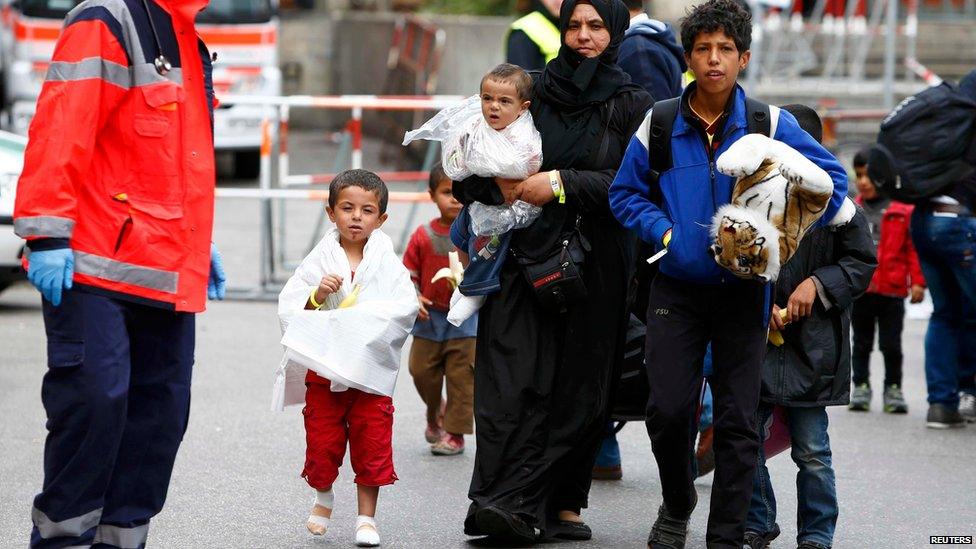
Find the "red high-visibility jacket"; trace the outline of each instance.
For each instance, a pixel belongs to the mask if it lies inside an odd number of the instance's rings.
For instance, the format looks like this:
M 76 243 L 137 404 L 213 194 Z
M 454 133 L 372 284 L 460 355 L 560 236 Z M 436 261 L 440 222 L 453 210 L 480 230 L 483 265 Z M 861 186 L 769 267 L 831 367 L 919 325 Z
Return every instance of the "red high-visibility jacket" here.
M 195 30 L 194 19 L 207 0 L 147 0 L 159 42 L 153 37 L 149 16 L 141 0 L 86 0 L 67 15 L 30 127 L 23 172 L 18 184 L 14 216 L 15 231 L 34 250 L 71 246 L 75 257 L 74 286 L 181 311 L 199 312 L 205 309 L 214 203 L 213 99 L 210 56 Z M 174 68 L 162 76 L 152 63 L 159 54 L 157 43 Z
M 882 215 L 880 231 L 881 234 L 877 252 L 878 263 L 867 292 L 889 296 L 903 298 L 907 296 L 911 285 L 927 286 L 910 233 L 910 222 L 914 206 L 892 200 Z M 857 203 L 862 204 L 863 200 L 858 196 Z

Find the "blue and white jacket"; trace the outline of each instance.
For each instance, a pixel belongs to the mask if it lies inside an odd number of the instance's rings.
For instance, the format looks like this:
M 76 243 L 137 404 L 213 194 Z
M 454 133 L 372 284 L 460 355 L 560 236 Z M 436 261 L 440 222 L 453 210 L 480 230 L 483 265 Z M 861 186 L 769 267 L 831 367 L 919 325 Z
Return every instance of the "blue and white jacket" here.
M 650 111 L 631 140 L 609 191 L 610 207 L 617 219 L 628 229 L 637 231 L 641 239 L 661 249 L 664 233 L 672 229 L 668 252 L 660 261 L 660 271 L 669 276 L 695 283 L 714 284 L 740 280 L 716 263 L 709 252 L 711 220 L 718 208 L 730 202 L 735 179 L 717 171 L 715 164 L 717 158 L 734 142 L 747 133 L 745 92 L 737 85 L 729 116 L 722 131 L 719 149 L 711 154 L 697 121 L 686 104 L 693 85 L 683 93 L 680 110 L 673 125 L 671 140 L 672 168 L 661 173 L 655 189 L 650 189 L 648 139 L 651 115 Z M 825 224 L 834 217 L 847 194 L 847 173 L 835 157 L 799 126 L 795 118 L 785 110 L 780 110 L 773 138 L 791 146 L 827 172 L 834 182 L 834 191 L 827 209 L 818 224 Z M 651 201 L 652 192 L 662 197 L 659 205 Z

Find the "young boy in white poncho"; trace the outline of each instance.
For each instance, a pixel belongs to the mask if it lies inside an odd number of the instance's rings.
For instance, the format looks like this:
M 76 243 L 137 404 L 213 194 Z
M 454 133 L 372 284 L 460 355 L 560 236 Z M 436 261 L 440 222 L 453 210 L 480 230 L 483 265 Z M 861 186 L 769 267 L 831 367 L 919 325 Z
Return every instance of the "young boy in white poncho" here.
M 387 218 L 388 189 L 376 174 L 365 170 L 349 170 L 338 175 L 330 184 L 328 215 L 335 226 L 303 261 L 279 295 L 279 311 L 285 352 L 275 385 L 273 409 L 305 401 L 304 417 L 307 445 L 305 466 L 302 475 L 317 494 L 306 526 L 313 535 L 325 534 L 333 511 L 333 488 L 348 440 L 358 496 L 359 515 L 356 524 L 356 543 L 360 546 L 379 546 L 379 535 L 374 518 L 379 487 L 397 481 L 392 458 L 393 392 L 398 371 L 402 346 L 414 323 L 419 308 L 410 276 L 394 251 L 391 239 L 379 229 Z

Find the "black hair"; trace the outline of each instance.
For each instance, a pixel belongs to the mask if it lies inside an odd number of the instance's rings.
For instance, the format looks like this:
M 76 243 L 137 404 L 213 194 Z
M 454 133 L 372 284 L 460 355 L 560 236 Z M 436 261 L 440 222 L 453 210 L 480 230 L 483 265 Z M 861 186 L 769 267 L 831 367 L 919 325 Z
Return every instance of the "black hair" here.
M 821 118 L 815 110 L 803 104 L 790 104 L 780 107 L 784 110 L 792 114 L 796 119 L 800 127 L 814 138 L 818 143 L 822 143 L 823 135 L 823 126 Z
M 623 2 L 628 9 L 631 10 L 644 9 L 645 3 L 643 0 L 623 0 Z
M 868 160 L 870 148 L 869 146 L 866 146 L 857 151 L 854 156 L 852 163 L 854 168 L 859 168 L 864 167 L 868 165 Z
M 693 7 L 681 22 L 680 36 L 682 46 L 686 54 L 691 55 L 695 40 L 699 34 L 722 31 L 732 38 L 740 55 L 751 48 L 752 20 L 750 13 L 736 0 L 709 0 Z
M 441 182 L 449 178 L 447 176 L 441 164 L 437 162 L 431 169 L 429 175 L 428 187 L 430 193 L 435 193 Z
M 481 88 L 486 80 L 492 80 L 498 82 L 512 83 L 515 86 L 519 101 L 527 101 L 531 99 L 531 91 L 533 84 L 532 78 L 523 68 L 513 64 L 507 63 L 501 63 L 494 68 L 481 79 Z
M 350 169 L 340 173 L 330 182 L 328 202 L 330 208 L 335 208 L 340 192 L 344 189 L 350 187 L 358 187 L 369 192 L 374 192 L 379 200 L 380 215 L 386 212 L 389 200 L 389 192 L 387 186 L 378 175 L 370 171 L 362 169 Z

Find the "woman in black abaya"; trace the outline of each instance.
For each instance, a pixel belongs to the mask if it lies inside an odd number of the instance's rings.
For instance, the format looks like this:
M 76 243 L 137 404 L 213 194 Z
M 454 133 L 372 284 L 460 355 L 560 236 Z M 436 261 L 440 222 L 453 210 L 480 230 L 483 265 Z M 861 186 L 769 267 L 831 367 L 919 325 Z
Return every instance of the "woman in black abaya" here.
M 542 538 L 589 539 L 592 532 L 579 515 L 587 505 L 591 470 L 606 427 L 611 382 L 618 373 L 626 318 L 626 298 L 633 260 L 634 238 L 621 227 L 609 210 L 608 190 L 629 141 L 653 102 L 616 64 L 617 49 L 629 24 L 629 12 L 619 0 L 566 0 L 560 11 L 560 30 L 564 42 L 558 55 L 535 80 L 530 110 L 543 141 L 543 171 L 520 182 L 473 177 L 454 185 L 454 195 L 462 202 L 497 204 L 519 198 L 543 207 L 543 213 L 533 225 L 514 233 L 511 248 L 521 256 L 545 258 L 579 219 L 581 234 L 591 243 L 582 270 L 588 294 L 562 314 L 543 309 L 513 256 L 507 259 L 501 274 L 501 291 L 489 297 L 480 312 L 475 374 L 476 461 L 468 497 L 472 500 L 464 532 L 508 542 L 530 542 Z M 565 200 L 557 199 L 549 177 L 560 183 Z

